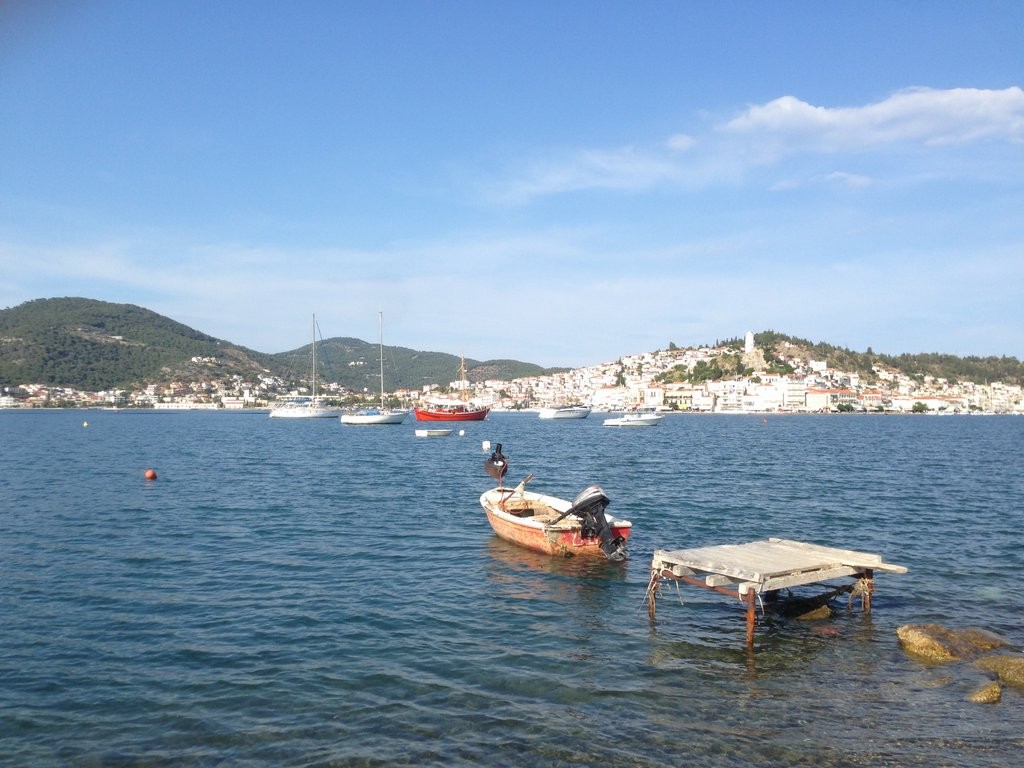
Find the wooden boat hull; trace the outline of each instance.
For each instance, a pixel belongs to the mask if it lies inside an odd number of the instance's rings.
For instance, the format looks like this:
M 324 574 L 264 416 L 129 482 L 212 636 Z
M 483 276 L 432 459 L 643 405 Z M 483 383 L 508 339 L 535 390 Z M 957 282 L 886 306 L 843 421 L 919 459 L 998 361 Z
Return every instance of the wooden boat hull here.
M 417 421 L 481 421 L 485 419 L 489 412 L 489 408 L 475 409 L 455 410 L 420 408 L 415 408 L 414 412 Z
M 495 534 L 502 539 L 534 551 L 562 557 L 591 556 L 606 559 L 600 540 L 594 536 L 584 536 L 580 521 L 571 515 L 555 523 L 557 516 L 571 507 L 571 502 L 556 497 L 530 492 L 519 492 L 509 488 L 496 488 L 484 493 L 480 498 L 480 503 Z M 607 515 L 612 533 L 626 541 L 631 533 L 631 522 L 617 519 Z

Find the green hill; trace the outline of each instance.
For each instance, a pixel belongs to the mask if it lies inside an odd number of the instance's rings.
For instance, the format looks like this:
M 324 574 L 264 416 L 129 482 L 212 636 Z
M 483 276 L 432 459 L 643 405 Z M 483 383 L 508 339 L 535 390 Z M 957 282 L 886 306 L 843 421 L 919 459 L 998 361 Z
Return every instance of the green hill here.
M 318 365 L 324 379 L 358 392 L 363 390 L 378 391 L 380 386 L 380 345 L 353 338 L 332 337 L 317 343 Z M 385 390 L 392 391 L 399 389 L 418 389 L 427 384 L 444 386 L 458 378 L 461 361 L 459 356 L 445 353 L 420 351 L 402 347 L 384 345 L 384 370 Z M 480 361 L 465 359 L 467 379 L 474 382 L 490 379 L 510 380 L 514 378 L 543 375 L 552 371 L 536 365 L 512 360 Z M 298 349 L 273 355 L 275 362 L 295 375 L 303 375 L 308 368 L 311 354 L 310 344 Z
M 81 298 L 57 298 L 30 301 L 13 308 L 0 310 L 0 385 L 7 386 L 30 383 L 64 386 L 93 391 L 121 388 L 137 388 L 151 382 L 235 374 L 252 377 L 273 363 L 271 357 L 214 338 L 144 308 L 127 304 L 117 304 Z M 192 358 L 215 358 L 215 365 L 192 362 Z
M 798 355 L 807 360 L 823 360 L 831 369 L 862 373 L 869 381 L 876 378 L 875 368 L 901 373 L 918 381 L 928 376 L 946 380 L 952 384 L 967 381 L 982 384 L 998 381 L 1010 385 L 1024 385 L 1024 365 L 1014 357 L 978 356 L 958 357 L 954 355 L 935 353 L 888 355 L 874 353 L 870 348 L 862 353 L 820 342 L 815 342 L 771 331 L 764 331 L 755 335 L 755 344 L 769 358 L 774 354 L 777 359 Z M 734 339 L 726 343 L 742 349 L 742 339 Z
M 0 388 L 32 384 L 70 387 L 83 390 L 140 389 L 148 384 L 236 377 L 252 382 L 260 375 L 275 376 L 292 385 L 309 378 L 311 345 L 278 354 L 257 352 L 208 335 L 139 306 L 78 298 L 37 299 L 0 312 Z M 959 357 L 937 353 L 893 356 L 875 354 L 869 349 L 863 353 L 767 331 L 755 335 L 756 346 L 764 352 L 771 370 L 786 373 L 785 357 L 824 360 L 832 369 L 859 372 L 870 382 L 879 367 L 920 379 L 929 376 L 957 381 L 1024 383 L 1024 364 L 1012 357 Z M 376 392 L 379 387 L 379 344 L 337 336 L 317 343 L 319 379 L 354 390 Z M 456 355 L 385 346 L 385 389 L 418 389 L 428 384 L 444 386 L 457 378 L 461 360 Z M 546 369 L 527 362 L 503 360 L 464 361 L 470 381 L 504 380 L 549 374 L 566 369 Z M 732 339 L 721 345 L 742 347 L 742 339 Z
M 139 306 L 78 298 L 37 299 L 0 312 L 0 387 L 36 384 L 70 387 L 90 391 L 141 388 L 150 383 L 203 380 L 237 375 L 251 381 L 261 374 L 275 376 L 289 383 L 309 378 L 311 345 L 275 355 L 257 352 L 208 335 Z M 379 389 L 379 345 L 352 338 L 333 338 L 317 343 L 319 378 L 358 391 Z M 419 388 L 426 384 L 445 385 L 458 377 L 460 359 L 455 355 L 385 346 L 385 388 Z M 548 372 L 539 366 L 515 361 L 466 361 L 467 377 L 474 382 L 486 378 L 511 378 Z

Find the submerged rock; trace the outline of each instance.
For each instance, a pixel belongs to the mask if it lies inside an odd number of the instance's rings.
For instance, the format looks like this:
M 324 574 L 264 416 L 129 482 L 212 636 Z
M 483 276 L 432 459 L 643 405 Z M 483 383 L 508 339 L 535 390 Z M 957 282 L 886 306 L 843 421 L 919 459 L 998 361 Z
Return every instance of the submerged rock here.
M 796 616 L 795 619 L 802 621 L 813 621 L 826 619 L 831 617 L 832 613 L 830 606 L 826 605 L 822 605 L 818 607 Z
M 1001 700 L 1002 687 L 1000 683 L 996 681 L 992 681 L 987 683 L 972 693 L 967 699 L 974 703 L 997 703 Z
M 1024 656 L 1001 654 L 994 654 L 980 659 L 976 662 L 977 666 L 986 671 L 997 674 L 1000 682 L 1017 687 L 1024 687 Z
M 896 629 L 900 643 L 907 653 L 923 660 L 935 663 L 945 663 L 974 658 L 981 654 L 1007 644 L 1003 639 L 992 633 L 984 630 L 973 628 L 961 630 L 951 630 L 936 624 L 904 625 Z

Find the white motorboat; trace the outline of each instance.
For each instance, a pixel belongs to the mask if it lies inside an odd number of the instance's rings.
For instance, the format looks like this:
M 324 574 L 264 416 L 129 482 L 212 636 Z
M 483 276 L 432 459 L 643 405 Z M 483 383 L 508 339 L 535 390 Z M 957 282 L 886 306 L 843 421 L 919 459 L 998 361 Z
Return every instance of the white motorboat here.
M 587 418 L 590 414 L 592 409 L 590 407 L 581 405 L 574 405 L 572 406 L 553 407 L 541 409 L 539 416 L 540 419 L 582 419 Z
M 313 331 L 311 351 L 312 365 L 312 396 L 292 396 L 284 399 L 270 411 L 269 416 L 273 418 L 333 418 L 338 415 L 340 409 L 326 404 L 317 395 L 317 374 L 316 335 L 317 327 L 314 313 L 312 322 Z
M 609 418 L 604 420 L 603 425 L 607 427 L 652 427 L 657 425 L 665 417 L 652 412 L 638 412 L 636 413 L 628 413 L 618 417 Z
M 379 316 L 380 334 L 380 407 L 363 409 L 355 412 L 345 413 L 340 416 L 341 423 L 349 425 L 368 425 L 399 424 L 403 423 L 408 414 L 408 410 L 394 409 L 385 408 L 383 349 L 382 322 L 382 312 Z

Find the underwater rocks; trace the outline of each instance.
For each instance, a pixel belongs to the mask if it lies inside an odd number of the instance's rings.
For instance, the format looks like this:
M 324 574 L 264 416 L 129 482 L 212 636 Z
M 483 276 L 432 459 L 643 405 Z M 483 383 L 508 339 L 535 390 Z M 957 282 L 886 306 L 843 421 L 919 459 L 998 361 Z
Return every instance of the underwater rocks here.
M 939 664 L 967 661 L 973 661 L 975 667 L 998 677 L 982 685 L 967 697 L 969 701 L 977 703 L 995 703 L 1001 700 L 1003 685 L 1024 687 L 1024 655 L 991 652 L 1009 645 L 1004 639 L 993 633 L 982 629 L 973 628 L 953 630 L 934 624 L 920 625 L 905 625 L 898 627 L 896 633 L 901 645 L 908 655 L 925 662 Z
M 1007 642 L 993 633 L 984 630 L 973 628 L 958 630 L 951 630 L 935 624 L 924 625 L 904 625 L 897 628 L 896 632 L 902 646 L 907 653 L 922 660 L 935 663 L 943 663 L 970 659 L 998 648 L 1006 646 Z

